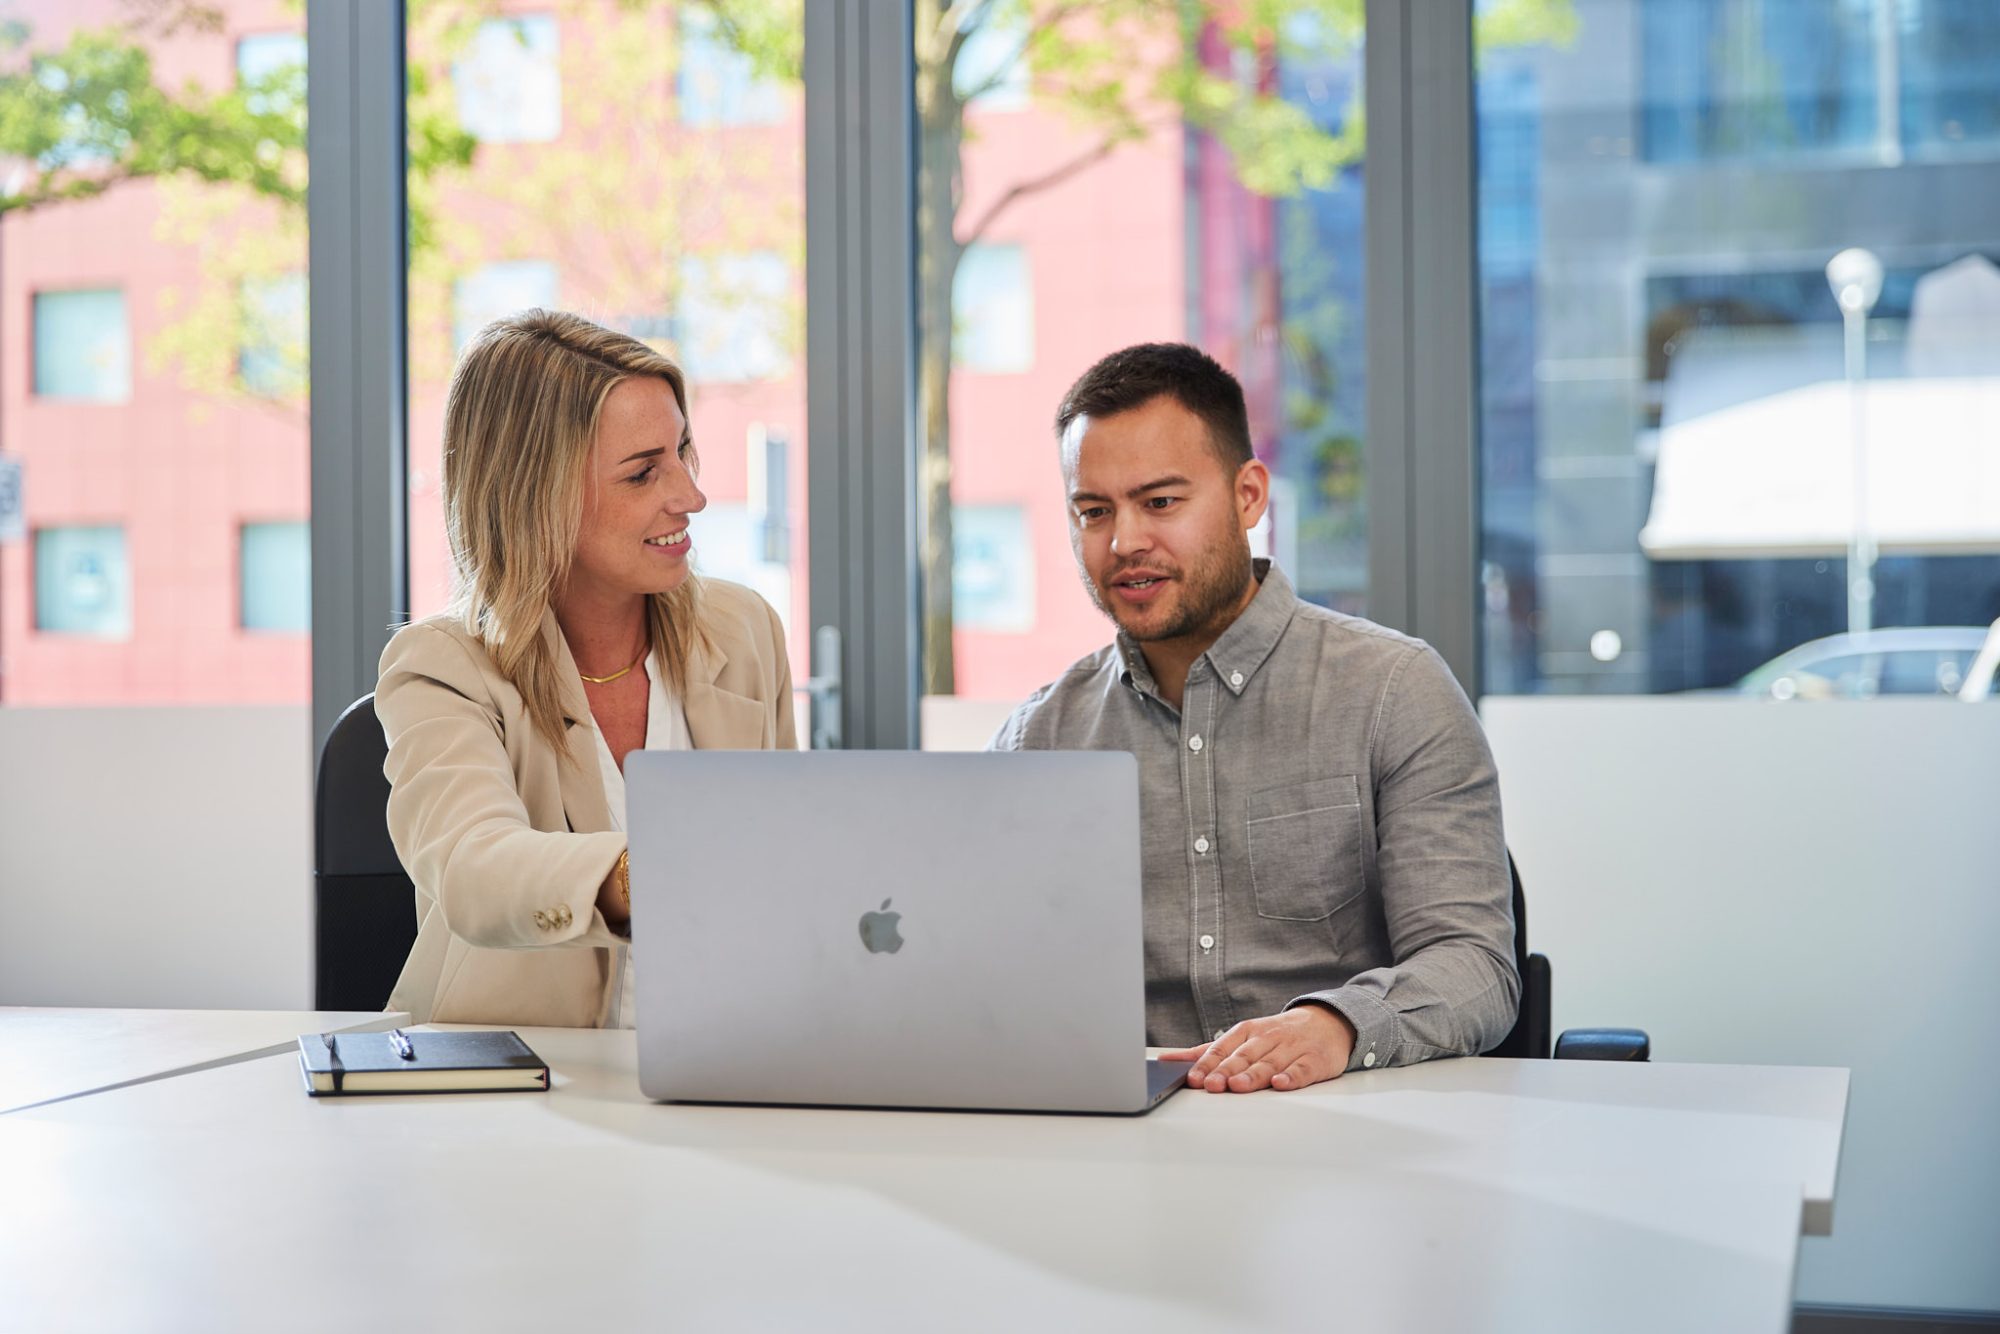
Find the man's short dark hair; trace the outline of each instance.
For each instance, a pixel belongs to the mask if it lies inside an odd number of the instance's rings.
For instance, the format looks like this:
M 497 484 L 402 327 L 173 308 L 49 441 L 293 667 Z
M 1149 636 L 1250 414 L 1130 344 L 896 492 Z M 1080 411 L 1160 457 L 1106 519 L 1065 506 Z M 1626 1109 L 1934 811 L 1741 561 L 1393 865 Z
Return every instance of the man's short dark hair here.
M 1239 381 L 1211 357 L 1189 344 L 1150 343 L 1132 346 L 1106 356 L 1087 370 L 1064 395 L 1054 422 L 1059 440 L 1078 416 L 1101 418 L 1136 409 L 1161 396 L 1169 397 L 1204 422 L 1213 448 L 1231 472 L 1254 457 L 1244 397 Z

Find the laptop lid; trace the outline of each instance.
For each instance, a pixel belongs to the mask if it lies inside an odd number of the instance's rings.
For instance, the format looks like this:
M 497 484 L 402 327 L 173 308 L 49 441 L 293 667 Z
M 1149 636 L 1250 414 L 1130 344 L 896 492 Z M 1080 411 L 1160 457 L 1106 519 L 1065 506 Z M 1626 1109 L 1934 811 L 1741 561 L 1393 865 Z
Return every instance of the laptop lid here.
M 633 751 L 626 763 L 641 1088 L 654 1099 L 1134 1113 L 1147 1107 L 1137 762 L 1126 752 L 985 753 Z

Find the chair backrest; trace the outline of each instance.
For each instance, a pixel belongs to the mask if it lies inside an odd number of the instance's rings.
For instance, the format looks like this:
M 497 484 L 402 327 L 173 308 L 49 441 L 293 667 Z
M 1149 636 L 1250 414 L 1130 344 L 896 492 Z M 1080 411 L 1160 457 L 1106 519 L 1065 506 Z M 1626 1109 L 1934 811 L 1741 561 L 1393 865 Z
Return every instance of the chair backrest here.
M 1521 995 L 1516 1025 L 1499 1044 L 1484 1054 L 1491 1056 L 1545 1059 L 1551 1054 L 1551 994 L 1552 972 L 1547 957 L 1529 952 L 1526 906 L 1521 877 L 1510 851 L 1509 858 L 1513 912 L 1516 926 L 1514 944 L 1516 962 L 1521 982 Z
M 315 1007 L 326 1011 L 383 1009 L 417 935 L 414 885 L 402 866 L 389 837 L 386 818 L 389 785 L 383 770 L 387 746 L 370 694 L 358 699 L 336 721 L 320 751 L 315 798 Z

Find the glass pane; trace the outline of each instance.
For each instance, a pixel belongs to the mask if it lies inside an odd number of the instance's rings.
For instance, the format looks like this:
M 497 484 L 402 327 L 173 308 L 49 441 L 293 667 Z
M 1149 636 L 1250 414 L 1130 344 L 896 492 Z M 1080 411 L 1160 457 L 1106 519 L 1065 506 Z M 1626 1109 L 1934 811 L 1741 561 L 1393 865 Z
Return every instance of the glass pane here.
M 241 626 L 247 630 L 304 633 L 310 630 L 310 551 L 307 525 L 299 523 L 261 523 L 244 525 L 241 537 Z
M 130 577 L 124 529 L 110 526 L 42 528 L 36 531 L 34 545 L 35 573 L 34 628 L 39 632 L 85 635 L 114 640 L 129 639 L 131 632 Z
M 482 143 L 548 142 L 557 138 L 561 129 L 560 29 L 553 15 L 539 14 L 487 19 L 477 22 L 456 46 L 450 75 L 459 124 Z M 458 18 L 464 23 L 476 12 L 468 6 Z
M 1726 691 L 1788 699 L 1944 692 L 1951 654 L 1974 652 L 2000 611 L 2000 479 L 1991 427 L 2000 405 L 2000 6 L 1969 0 L 1577 0 L 1551 7 L 1539 40 L 1501 46 L 1498 2 L 1483 3 L 1478 82 L 1482 302 L 1484 689 L 1498 693 Z M 1921 661 L 1904 662 L 1901 627 L 1932 627 Z
M 34 337 L 34 390 L 36 397 L 119 403 L 129 398 L 131 385 L 130 338 L 123 290 L 102 290 L 35 293 L 32 314 Z
M 306 315 L 305 37 L 303 7 L 223 3 L 193 23 L 169 22 L 148 5 L 83 5 L 31 0 L 8 7 L 24 44 L 0 82 L 0 152 L 11 164 L 1 210 L 0 353 L 10 364 L 0 386 L 0 479 L 11 479 L 14 503 L 0 507 L 0 704 L 21 705 L 308 704 L 310 659 L 305 568 L 309 498 Z
M 1252 545 L 1282 565 L 1307 599 L 1364 613 L 1367 572 L 1361 446 L 1364 417 L 1360 5 L 1335 3 L 1271 6 L 1259 27 L 1229 4 L 1044 6 L 961 2 L 918 6 L 920 419 L 923 430 L 924 745 L 981 745 L 1007 709 L 1113 634 L 1081 584 L 1068 549 L 1068 518 L 1051 424 L 1063 392 L 1097 359 L 1136 342 L 1185 341 L 1203 347 L 1243 382 L 1256 452 L 1274 472 L 1272 513 Z
M 712 4 L 581 0 L 497 19 L 479 0 L 445 0 L 409 10 L 411 263 L 410 274 L 410 549 L 413 616 L 441 611 L 452 591 L 441 487 L 442 405 L 456 354 L 489 321 L 529 307 L 566 309 L 653 344 L 685 369 L 707 507 L 691 521 L 698 571 L 748 585 L 770 600 L 787 626 L 796 679 L 806 677 L 803 102 L 799 75 L 803 27 L 796 4 L 731 9 L 726 23 Z

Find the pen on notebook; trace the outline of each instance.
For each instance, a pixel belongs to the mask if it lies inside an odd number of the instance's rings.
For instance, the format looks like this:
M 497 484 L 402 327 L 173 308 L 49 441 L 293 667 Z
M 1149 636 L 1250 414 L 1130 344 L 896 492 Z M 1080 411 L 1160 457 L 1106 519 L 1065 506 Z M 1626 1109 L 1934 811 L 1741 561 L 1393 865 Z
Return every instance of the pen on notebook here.
M 393 1029 L 388 1032 L 388 1036 L 399 1057 L 406 1061 L 414 1060 L 415 1056 L 412 1043 L 407 1035 L 401 1029 Z

